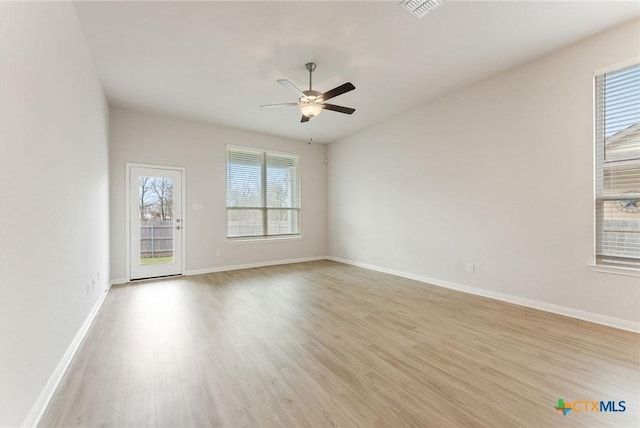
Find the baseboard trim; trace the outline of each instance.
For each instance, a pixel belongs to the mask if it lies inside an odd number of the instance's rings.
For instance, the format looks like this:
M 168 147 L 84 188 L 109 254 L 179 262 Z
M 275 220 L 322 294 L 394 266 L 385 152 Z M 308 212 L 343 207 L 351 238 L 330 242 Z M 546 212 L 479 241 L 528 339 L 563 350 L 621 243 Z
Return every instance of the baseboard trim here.
M 125 284 L 128 282 L 126 278 L 116 278 L 110 280 L 110 287 L 114 285 L 118 285 Z
M 99 298 L 88 315 L 85 321 L 70 344 L 62 358 L 32 407 L 29 413 L 22 423 L 22 427 L 35 427 L 38 425 L 70 364 L 78 349 L 100 309 L 107 295 L 107 291 L 104 291 Z
M 467 286 L 448 281 L 423 276 L 346 259 L 330 256 L 326 259 L 359 267 L 418 281 L 424 283 L 493 299 L 561 315 L 636 333 L 640 333 L 640 323 L 567 307 L 506 294 L 474 287 Z
M 189 270 L 185 272 L 185 276 L 190 276 L 204 274 L 243 269 L 289 264 L 299 263 L 323 260 L 327 260 L 328 256 L 317 256 L 313 257 L 301 258 L 293 259 L 279 260 L 237 265 L 216 267 L 201 269 Z

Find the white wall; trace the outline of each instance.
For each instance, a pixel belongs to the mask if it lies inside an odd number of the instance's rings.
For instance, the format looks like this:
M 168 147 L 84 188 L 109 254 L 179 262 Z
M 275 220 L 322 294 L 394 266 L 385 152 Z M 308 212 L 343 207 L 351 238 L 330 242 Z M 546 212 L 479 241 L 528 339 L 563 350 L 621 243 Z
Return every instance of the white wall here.
M 326 146 L 313 144 L 210 124 L 116 108 L 110 112 L 111 252 L 111 277 L 117 281 L 126 277 L 125 184 L 125 166 L 126 162 L 182 167 L 186 168 L 186 270 L 191 272 L 247 264 L 321 256 L 326 255 Z M 225 144 L 241 145 L 299 154 L 301 172 L 301 221 L 302 239 L 251 243 L 226 243 L 226 187 Z M 201 204 L 202 210 L 194 210 L 193 204 Z M 218 249 L 223 255 L 215 256 Z
M 328 175 L 330 254 L 336 257 L 420 276 L 635 322 L 640 321 L 640 278 L 597 273 L 587 266 L 594 259 L 592 95 L 593 71 L 640 55 L 639 21 L 635 21 L 448 95 L 330 145 Z M 476 263 L 476 273 L 465 272 L 466 262 Z
M 81 30 L 71 3 L 22 3 L 0 2 L 0 356 L 0 426 L 15 426 L 22 423 L 93 307 L 107 288 L 108 258 L 108 169 L 107 133 L 108 110 Z M 99 273 L 99 284 L 87 292 L 87 283 Z

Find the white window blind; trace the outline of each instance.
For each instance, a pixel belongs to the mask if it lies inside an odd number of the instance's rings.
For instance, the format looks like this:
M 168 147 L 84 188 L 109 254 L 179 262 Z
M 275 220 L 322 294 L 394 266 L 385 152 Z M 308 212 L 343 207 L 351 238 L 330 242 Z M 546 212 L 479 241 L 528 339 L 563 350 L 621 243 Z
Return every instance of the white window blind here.
M 243 147 L 227 146 L 226 162 L 227 166 L 227 209 L 228 237 L 257 237 L 291 235 L 299 234 L 299 210 L 300 212 L 298 177 L 299 160 L 297 155 L 262 151 Z
M 640 64 L 598 75 L 595 80 L 595 115 L 596 219 L 596 257 L 597 263 L 618 265 L 628 267 L 640 268 Z

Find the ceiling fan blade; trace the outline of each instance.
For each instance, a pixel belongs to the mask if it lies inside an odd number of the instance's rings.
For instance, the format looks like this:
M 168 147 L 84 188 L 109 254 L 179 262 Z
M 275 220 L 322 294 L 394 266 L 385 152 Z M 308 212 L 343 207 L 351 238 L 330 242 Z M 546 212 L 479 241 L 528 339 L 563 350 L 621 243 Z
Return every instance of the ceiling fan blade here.
M 306 116 L 302 115 L 301 120 L 300 122 L 302 123 L 307 122 L 311 119 L 310 118 Z
M 348 82 L 326 92 L 319 97 L 322 101 L 326 101 L 332 98 L 340 95 L 355 89 L 355 86 L 350 82 Z
M 276 81 L 282 85 L 282 86 L 295 93 L 298 97 L 301 97 L 306 96 L 305 95 L 302 90 L 301 90 L 288 80 L 284 79 L 280 79 Z
M 323 104 L 324 109 L 330 110 L 338 112 L 347 114 L 351 114 L 355 112 L 354 108 L 345 107 L 331 104 Z
M 296 106 L 299 104 L 295 103 L 280 103 L 276 104 L 272 104 L 260 105 L 260 107 L 265 108 L 277 107 L 292 106 Z

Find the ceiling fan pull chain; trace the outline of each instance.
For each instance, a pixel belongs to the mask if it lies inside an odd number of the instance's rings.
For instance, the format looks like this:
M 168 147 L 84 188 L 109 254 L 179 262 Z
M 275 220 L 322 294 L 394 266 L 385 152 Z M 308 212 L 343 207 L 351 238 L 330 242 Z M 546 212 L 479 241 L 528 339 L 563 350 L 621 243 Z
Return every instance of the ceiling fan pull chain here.
M 308 125 L 308 137 L 309 135 L 308 141 L 308 145 L 312 145 L 311 144 L 313 140 L 313 123 L 310 122 Z

